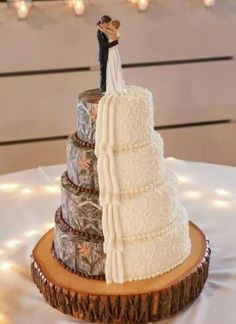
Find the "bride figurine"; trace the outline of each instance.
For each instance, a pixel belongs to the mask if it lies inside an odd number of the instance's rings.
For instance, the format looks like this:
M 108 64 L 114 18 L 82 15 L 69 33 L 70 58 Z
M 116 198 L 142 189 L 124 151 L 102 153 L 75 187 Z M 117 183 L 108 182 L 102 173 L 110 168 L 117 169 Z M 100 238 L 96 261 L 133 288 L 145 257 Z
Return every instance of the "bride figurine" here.
M 123 79 L 122 66 L 120 55 L 118 49 L 118 44 L 114 46 L 109 48 L 107 65 L 106 74 L 106 90 L 105 94 L 126 94 L 127 90 Z M 116 41 L 114 40 L 119 40 L 120 36 L 118 30 L 120 26 L 120 22 L 117 20 L 112 20 L 109 24 L 107 28 L 102 28 L 102 27 L 98 25 L 98 29 L 105 33 L 108 38 L 109 43 Z

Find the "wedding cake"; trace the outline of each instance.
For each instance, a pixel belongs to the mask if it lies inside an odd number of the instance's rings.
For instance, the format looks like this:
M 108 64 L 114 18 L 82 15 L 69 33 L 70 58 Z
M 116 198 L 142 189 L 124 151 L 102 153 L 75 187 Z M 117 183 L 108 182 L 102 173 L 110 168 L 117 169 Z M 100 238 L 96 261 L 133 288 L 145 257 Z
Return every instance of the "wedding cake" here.
M 188 219 L 188 213 L 178 197 L 178 183 L 175 174 L 166 167 L 163 154 L 163 138 L 154 129 L 152 93 L 146 88 L 128 85 L 125 94 L 111 94 L 101 95 L 99 89 L 84 91 L 78 96 L 77 113 L 77 130 L 68 137 L 66 149 L 67 161 L 67 168 L 61 177 L 61 203 L 55 214 L 55 227 L 42 236 L 32 251 L 31 273 L 36 286 L 50 305 L 64 313 L 89 323 L 147 323 L 165 319 L 177 313 L 198 297 L 202 290 L 207 279 L 211 251 L 204 233 Z
M 140 86 L 128 85 L 124 82 L 121 62 L 118 47 L 120 21 L 104 15 L 97 24 L 97 36 L 99 49 L 100 75 L 100 88 L 89 90 L 79 93 L 77 107 L 77 129 L 68 137 L 66 149 L 67 167 L 61 177 L 61 203 L 55 213 L 55 227 L 43 235 L 33 249 L 31 257 L 31 274 L 36 285 L 48 303 L 63 313 L 91 323 L 114 323 L 119 324 L 147 323 L 165 319 L 177 313 L 199 296 L 207 279 L 211 251 L 205 235 L 196 225 L 189 221 L 188 213 L 178 197 L 178 182 L 174 173 L 165 165 L 163 139 L 154 128 L 154 110 L 152 93 L 147 89 Z
M 52 247 L 52 252 L 55 259 L 68 270 L 83 277 L 103 280 L 108 284 L 147 279 L 161 275 L 175 268 L 186 260 L 191 252 L 191 243 L 189 233 L 189 221 L 187 211 L 180 201 L 178 194 L 177 178 L 170 169 L 166 167 L 163 154 L 163 140 L 159 133 L 154 130 L 154 114 L 152 93 L 147 89 L 137 86 L 127 86 L 127 93 L 123 95 L 100 95 L 98 89 L 85 91 L 79 95 L 77 107 L 77 130 L 67 138 L 67 169 L 61 177 L 61 189 L 62 197 L 61 206 L 57 209 L 55 219 L 54 239 Z

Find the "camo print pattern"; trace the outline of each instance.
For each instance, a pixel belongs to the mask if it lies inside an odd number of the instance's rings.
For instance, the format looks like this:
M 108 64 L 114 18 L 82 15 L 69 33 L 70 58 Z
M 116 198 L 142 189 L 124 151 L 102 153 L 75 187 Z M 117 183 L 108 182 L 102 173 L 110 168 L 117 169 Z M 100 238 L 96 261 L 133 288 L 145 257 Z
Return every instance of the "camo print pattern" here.
M 82 230 L 92 234 L 94 234 L 102 236 L 102 210 L 99 204 L 99 199 L 98 194 L 87 192 L 79 192 L 79 188 L 72 186 L 68 178 L 67 172 L 64 172 L 61 179 L 61 190 L 62 208 L 63 218 L 72 228 Z
M 87 276 L 105 275 L 105 255 L 103 251 L 103 240 L 99 240 L 90 238 L 87 240 L 83 239 L 80 235 L 74 234 L 66 224 L 63 224 L 64 221 L 61 214 L 61 210 L 59 208 L 56 213 L 55 221 L 54 238 L 54 250 L 57 257 L 67 266 L 74 272 L 84 273 Z
M 95 143 L 95 135 L 96 123 L 97 103 L 91 103 L 83 101 L 79 101 L 77 107 L 77 134 L 80 139 L 87 142 L 91 143 Z
M 97 158 L 94 153 L 94 149 L 90 148 L 82 147 L 78 142 L 76 138 L 76 133 L 72 133 L 68 138 L 67 143 L 67 166 L 69 179 L 75 184 L 86 188 L 91 189 L 99 190 L 98 184 L 97 163 Z
M 96 123 L 98 103 L 102 96 L 99 92 L 99 89 L 90 89 L 92 90 L 87 90 L 81 93 L 78 98 L 77 109 L 77 134 L 80 139 L 86 142 L 93 144 L 95 143 L 95 135 Z

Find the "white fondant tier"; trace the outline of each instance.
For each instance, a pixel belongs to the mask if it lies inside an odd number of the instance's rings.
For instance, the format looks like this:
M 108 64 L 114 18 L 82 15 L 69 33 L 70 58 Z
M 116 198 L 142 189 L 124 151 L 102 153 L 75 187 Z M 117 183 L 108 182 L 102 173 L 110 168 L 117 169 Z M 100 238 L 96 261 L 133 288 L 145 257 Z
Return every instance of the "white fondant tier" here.
M 120 95 L 116 97 L 115 104 L 115 111 L 113 125 L 111 125 L 111 120 L 100 120 L 102 114 L 97 114 L 96 125 L 103 123 L 107 123 L 110 127 L 114 127 L 114 148 L 118 147 L 119 151 L 122 148 L 127 149 L 136 145 L 136 144 L 141 145 L 150 142 L 153 138 L 154 127 L 153 110 L 153 100 L 152 93 L 147 89 L 135 86 L 127 86 L 127 95 Z M 103 109 L 109 109 L 112 98 L 110 95 L 106 103 L 107 107 Z M 98 130 L 99 133 L 105 134 L 108 130 L 103 128 Z M 95 155 L 97 145 L 96 140 L 96 136 L 101 138 L 102 134 L 97 134 L 95 137 Z M 104 102 L 104 97 L 102 97 L 100 101 Z
M 189 223 L 188 216 L 183 205 L 178 204 L 177 209 L 177 217 L 173 225 L 165 228 L 157 236 L 146 239 L 141 239 L 135 242 L 125 243 L 125 247 L 123 252 L 124 274 L 124 281 L 140 280 L 150 278 L 164 273 L 171 270 L 183 262 L 187 258 L 191 251 L 191 244 L 189 236 L 189 229 L 188 231 Z
M 165 181 L 158 186 L 150 188 L 142 188 L 143 190 L 121 194 L 120 216 L 123 226 L 123 233 L 125 240 L 129 241 L 136 240 L 136 236 L 151 237 L 167 226 L 171 225 L 176 216 L 177 192 L 177 181 L 176 177 L 171 170 L 165 168 Z M 81 192 L 79 188 L 69 180 L 67 172 L 64 172 L 61 179 L 61 198 L 63 217 L 72 228 L 102 235 L 102 209 L 99 205 L 99 198 L 98 194 L 86 192 Z
M 131 241 L 139 237 L 143 238 L 156 236 L 162 230 L 170 226 L 175 222 L 177 215 L 177 209 L 179 201 L 176 195 L 176 184 L 175 179 L 170 178 L 175 176 L 168 170 L 166 170 L 165 181 L 160 185 L 142 192 L 140 193 L 122 195 L 121 202 L 119 206 L 120 210 L 120 217 L 123 236 L 124 240 L 126 238 Z
M 145 188 L 155 186 L 162 182 L 164 178 L 163 140 L 159 134 L 154 131 L 151 140 L 147 143 L 130 148 L 122 149 L 118 151 L 114 149 L 115 162 L 120 185 L 120 189 L 122 193 L 135 191 L 136 189 L 140 191 L 145 190 Z M 81 147 L 75 139 L 75 134 L 73 134 L 68 137 L 67 146 L 67 166 L 69 178 L 74 184 L 90 189 L 94 189 L 99 190 L 97 167 L 97 158 L 94 154 L 94 149 Z
M 95 139 L 95 154 L 98 158 L 97 165 L 99 185 L 99 202 L 102 207 L 102 226 L 104 237 L 104 252 L 106 256 L 105 274 L 107 283 L 115 282 L 120 283 L 129 280 L 142 279 L 161 274 L 170 270 L 182 262 L 190 254 L 191 244 L 189 236 L 188 217 L 185 209 L 181 204 L 178 197 L 176 178 L 171 171 L 165 169 L 163 154 L 163 142 L 160 136 L 154 129 L 152 94 L 149 90 L 129 85 L 127 95 L 108 95 L 101 98 L 98 105 Z M 123 147 L 123 150 L 117 149 Z
M 115 166 L 117 171 L 117 175 L 119 182 L 121 192 L 127 192 L 132 191 L 136 189 L 141 189 L 147 186 L 153 185 L 157 185 L 164 180 L 164 171 L 163 148 L 163 140 L 157 132 L 153 131 L 152 137 L 149 143 L 139 147 L 131 149 L 127 149 L 123 151 L 119 152 L 114 152 Z

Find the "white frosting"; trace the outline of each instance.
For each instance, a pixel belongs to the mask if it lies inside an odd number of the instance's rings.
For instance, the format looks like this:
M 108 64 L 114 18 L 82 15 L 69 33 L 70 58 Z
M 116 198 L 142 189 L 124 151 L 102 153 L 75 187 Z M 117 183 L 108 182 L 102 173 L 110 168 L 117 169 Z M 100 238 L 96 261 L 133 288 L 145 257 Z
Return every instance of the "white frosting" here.
M 98 159 L 97 163 L 99 186 L 99 201 L 102 208 L 102 225 L 104 237 L 104 251 L 106 255 L 105 274 L 107 283 L 116 282 L 116 283 L 147 278 L 161 274 L 172 269 L 182 262 L 190 254 L 191 244 L 189 236 L 188 217 L 186 210 L 179 201 L 177 189 L 177 180 L 174 174 L 166 168 L 163 157 L 163 141 L 161 137 L 154 129 L 152 94 L 149 90 L 135 86 L 128 86 L 126 95 L 106 95 L 101 98 L 98 105 L 95 139 L 95 154 Z
M 97 127 L 95 137 L 95 153 L 98 158 L 97 165 L 99 185 L 99 201 L 102 208 L 102 225 L 104 237 L 104 243 L 103 247 L 106 254 L 105 270 L 106 282 L 108 283 L 115 282 L 124 283 L 123 250 L 123 240 L 120 221 L 120 187 L 118 181 L 114 155 L 115 133 L 115 126 L 114 119 L 116 102 L 118 95 L 105 95 L 99 102 L 97 116 Z
M 140 240 L 133 243 L 125 244 L 124 255 L 124 266 L 125 272 L 124 281 L 129 281 L 141 279 L 145 279 L 162 274 L 172 269 L 181 263 L 190 254 L 191 245 L 189 241 L 188 228 L 188 218 L 182 205 L 178 210 L 178 218 L 174 225 L 170 227 L 165 231 L 154 237 L 149 239 Z

